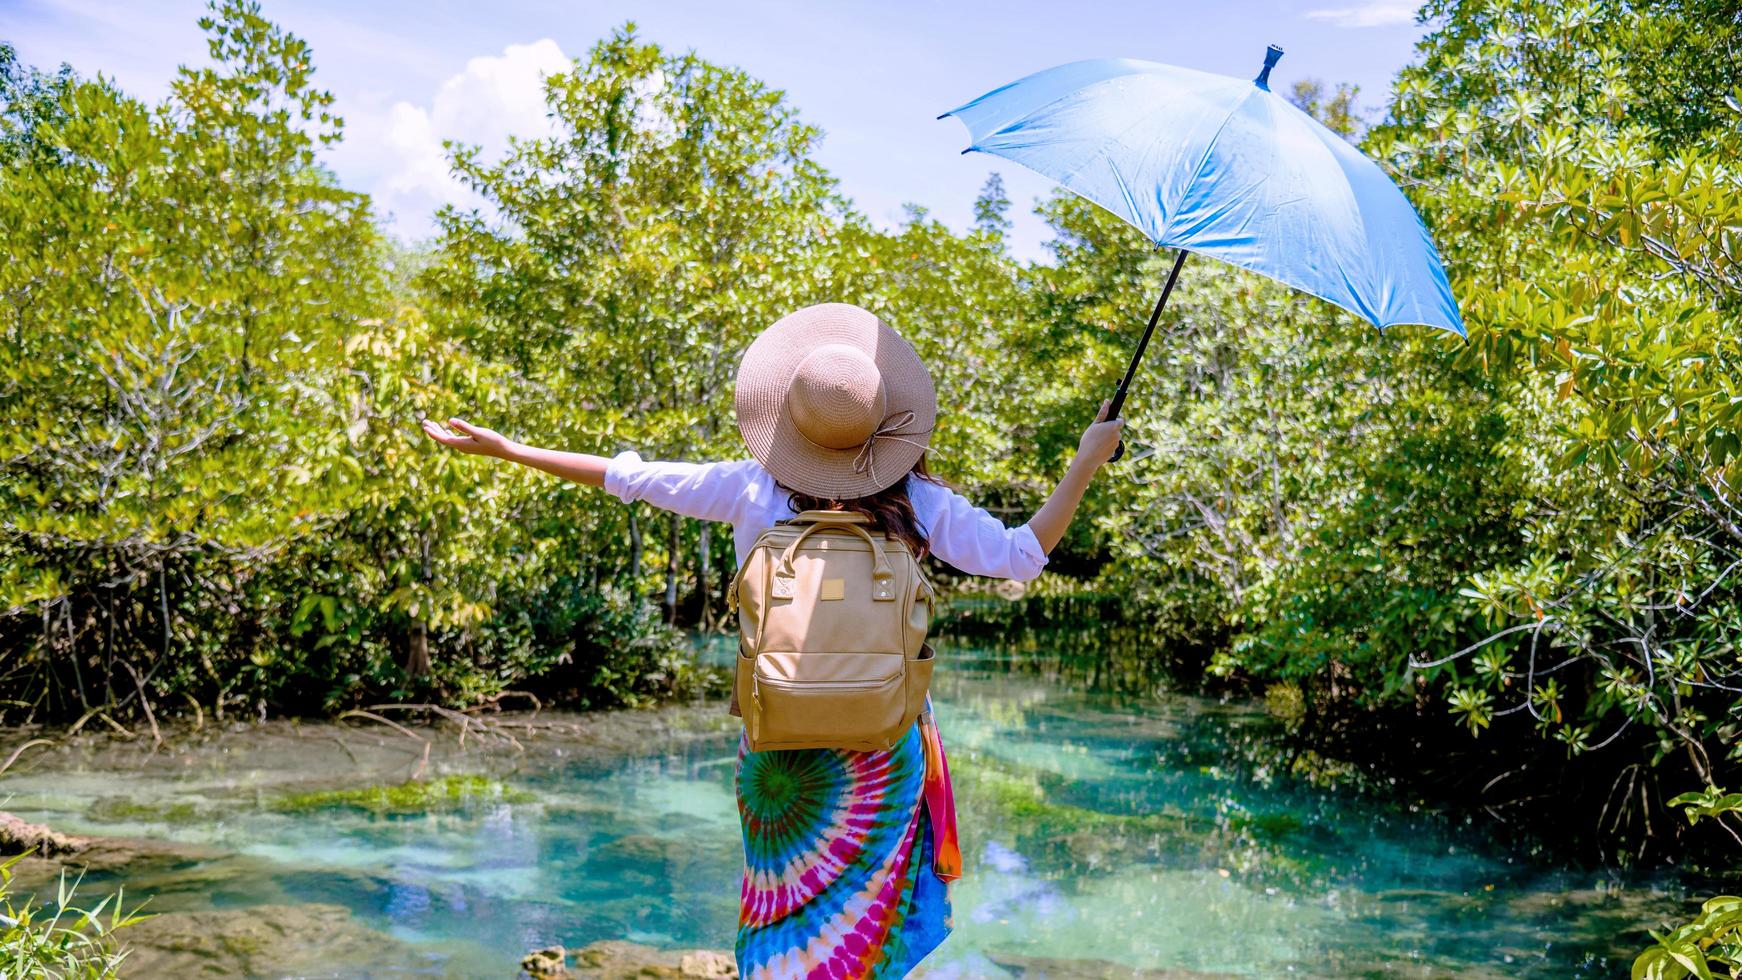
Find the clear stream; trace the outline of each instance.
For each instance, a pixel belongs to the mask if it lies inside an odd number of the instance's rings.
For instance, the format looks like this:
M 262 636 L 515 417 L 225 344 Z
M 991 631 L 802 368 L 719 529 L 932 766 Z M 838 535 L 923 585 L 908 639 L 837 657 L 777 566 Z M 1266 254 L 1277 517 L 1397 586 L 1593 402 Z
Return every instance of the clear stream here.
M 1260 707 L 1166 694 L 1119 696 L 1050 673 L 1014 669 L 1018 654 L 949 645 L 933 693 L 955 781 L 967 875 L 955 887 L 956 934 L 927 962 L 926 977 L 1264 976 L 1623 977 L 1646 928 L 1684 911 L 1688 897 L 1673 879 L 1612 881 L 1601 871 L 1562 870 L 1493 842 L 1474 828 L 1277 774 L 1272 724 Z M 236 913 L 292 931 L 300 914 L 319 907 L 340 918 L 305 922 L 294 962 L 222 958 L 256 940 L 216 938 L 210 975 L 510 977 L 524 952 L 557 941 L 572 949 L 603 938 L 660 946 L 731 949 L 741 857 L 731 780 L 737 735 L 720 704 L 598 716 L 567 716 L 573 731 L 526 737 L 524 750 L 458 745 L 452 729 L 436 729 L 426 779 L 484 773 L 494 782 L 415 812 L 383 814 L 344 804 L 286 808 L 289 793 L 404 780 L 418 765 L 418 743 L 383 726 L 274 723 L 190 740 L 153 754 L 63 750 L 32 756 L 0 781 L 0 807 L 68 833 L 145 837 L 182 844 L 173 855 L 138 860 L 86 878 L 91 893 L 122 883 L 152 911 L 221 931 Z

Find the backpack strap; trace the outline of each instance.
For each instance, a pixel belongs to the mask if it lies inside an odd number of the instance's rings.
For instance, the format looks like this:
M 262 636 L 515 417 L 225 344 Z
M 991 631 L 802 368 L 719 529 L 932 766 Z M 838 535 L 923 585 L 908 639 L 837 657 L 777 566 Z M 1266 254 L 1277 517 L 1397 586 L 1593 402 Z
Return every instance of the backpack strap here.
M 738 610 L 738 590 L 748 563 L 740 564 L 727 587 L 726 598 L 729 613 L 736 614 Z

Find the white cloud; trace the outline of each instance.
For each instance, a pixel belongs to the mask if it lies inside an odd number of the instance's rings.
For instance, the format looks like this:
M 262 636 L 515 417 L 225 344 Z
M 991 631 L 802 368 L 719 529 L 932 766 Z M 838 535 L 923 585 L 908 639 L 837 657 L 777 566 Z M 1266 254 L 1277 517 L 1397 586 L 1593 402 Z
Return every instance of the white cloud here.
M 433 233 L 432 215 L 440 205 L 481 206 L 482 200 L 450 175 L 444 139 L 479 145 L 486 160 L 501 155 L 510 136 L 539 137 L 553 133 L 543 97 L 543 79 L 550 74 L 569 70 L 572 63 L 553 40 L 543 39 L 530 44 L 508 46 L 501 55 L 471 58 L 463 71 L 442 83 L 427 106 L 401 100 L 384 109 L 379 106 L 344 107 L 347 123 L 344 142 L 331 155 L 335 171 L 361 175 L 361 188 L 373 196 L 378 213 L 391 217 L 390 229 L 409 240 Z
M 1356 6 L 1350 7 L 1309 11 L 1305 16 L 1310 19 L 1327 20 L 1340 27 L 1360 28 L 1414 24 L 1419 0 L 1369 0 Z

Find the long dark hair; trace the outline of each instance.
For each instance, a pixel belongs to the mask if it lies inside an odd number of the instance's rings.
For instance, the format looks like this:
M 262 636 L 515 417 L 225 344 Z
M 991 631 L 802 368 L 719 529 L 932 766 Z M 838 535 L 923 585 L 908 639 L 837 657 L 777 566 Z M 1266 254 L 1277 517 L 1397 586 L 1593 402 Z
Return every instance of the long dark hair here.
M 780 485 L 789 495 L 789 504 L 794 514 L 807 510 L 842 510 L 863 514 L 888 536 L 900 541 L 920 560 L 929 553 L 929 543 L 916 517 L 912 502 L 906 490 L 907 480 L 905 476 L 889 488 L 870 495 L 843 499 L 817 497 Z M 949 487 L 947 482 L 929 472 L 923 454 L 911 469 L 910 475 L 940 486 Z

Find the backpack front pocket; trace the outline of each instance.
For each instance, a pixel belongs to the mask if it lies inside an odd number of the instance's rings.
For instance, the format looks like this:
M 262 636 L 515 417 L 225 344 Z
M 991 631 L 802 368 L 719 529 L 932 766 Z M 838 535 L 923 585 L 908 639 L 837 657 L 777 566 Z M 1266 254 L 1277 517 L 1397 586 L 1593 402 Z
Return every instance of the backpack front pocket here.
M 771 652 L 757 655 L 751 678 L 751 696 L 756 725 L 753 740 L 776 744 L 815 742 L 823 744 L 836 740 L 857 741 L 865 733 L 886 731 L 900 725 L 906 706 L 903 657 L 885 653 Z

